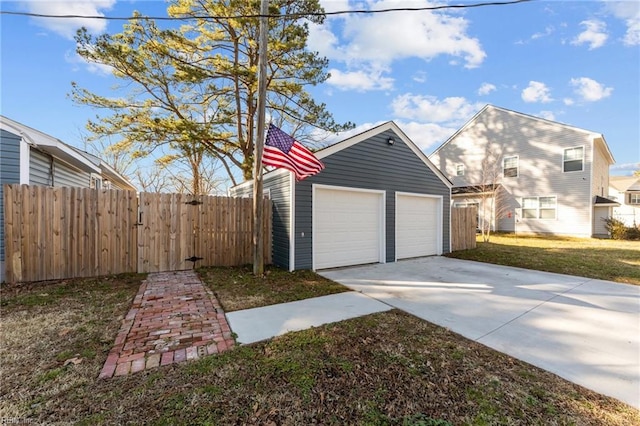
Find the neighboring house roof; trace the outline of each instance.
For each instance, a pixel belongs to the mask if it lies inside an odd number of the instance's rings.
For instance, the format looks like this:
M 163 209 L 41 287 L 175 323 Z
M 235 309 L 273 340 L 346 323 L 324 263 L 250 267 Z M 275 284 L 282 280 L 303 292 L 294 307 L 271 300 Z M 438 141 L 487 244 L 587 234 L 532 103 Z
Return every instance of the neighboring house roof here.
M 603 197 L 599 196 L 595 196 L 594 203 L 595 206 L 610 206 L 619 207 L 621 204 L 613 200 Z
M 486 185 L 477 185 L 467 186 L 453 187 L 451 191 L 452 195 L 479 195 L 485 193 L 491 193 L 495 191 L 501 184 L 488 184 Z
M 562 123 L 545 119 L 527 114 L 488 104 L 487 104 L 441 145 L 433 151 L 432 156 L 436 153 L 448 143 L 465 130 L 472 125 L 475 120 L 488 109 L 498 110 L 506 113 L 521 116 L 530 119 L 551 124 L 590 135 L 593 137 L 594 143 L 600 144 L 606 154 L 609 164 L 614 164 L 615 161 L 606 141 L 603 134 Z
M 108 164 L 98 157 L 90 153 L 73 148 L 78 151 L 84 156 L 88 158 L 95 164 L 100 167 L 102 176 L 103 178 L 112 182 L 116 184 L 121 187 L 127 187 L 132 190 L 136 190 L 135 186 L 125 177 L 123 176 L 112 167 Z
M 31 146 L 63 161 L 79 169 L 87 172 L 100 174 L 104 178 L 135 190 L 135 186 L 124 177 L 99 158 L 93 155 L 66 144 L 60 140 L 54 137 L 8 118 L 4 116 L 0 115 L 0 128 L 17 135 L 21 137 Z
M 100 173 L 100 168 L 98 167 L 87 158 L 76 151 L 75 149 L 56 138 L 8 118 L 0 115 L 0 128 L 20 136 L 30 145 L 59 159 L 79 169 L 92 173 Z
M 609 185 L 615 189 L 620 192 L 635 191 L 640 191 L 640 177 L 634 176 L 610 176 Z
M 317 151 L 313 154 L 320 160 L 366 140 L 377 134 L 390 130 L 394 131 L 400 138 L 422 161 L 437 176 L 450 188 L 453 186 L 452 182 L 440 171 L 403 131 L 399 128 L 397 124 L 392 121 L 389 121 L 365 131 Z M 286 172 L 286 169 L 276 169 L 265 173 L 270 175 L 273 174 Z M 249 182 L 247 181 L 235 186 L 239 186 Z

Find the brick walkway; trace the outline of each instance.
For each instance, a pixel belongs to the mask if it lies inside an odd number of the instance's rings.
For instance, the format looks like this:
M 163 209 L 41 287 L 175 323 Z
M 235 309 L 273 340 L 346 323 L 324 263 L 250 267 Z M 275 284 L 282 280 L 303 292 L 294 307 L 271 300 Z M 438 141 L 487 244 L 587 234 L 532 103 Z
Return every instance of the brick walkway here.
M 151 273 L 142 284 L 135 298 L 131 309 L 123 321 L 114 346 L 109 354 L 99 377 L 106 378 L 137 372 L 142 370 L 198 358 L 202 356 L 219 353 L 235 345 L 226 317 L 214 295 L 205 287 L 194 271 Z

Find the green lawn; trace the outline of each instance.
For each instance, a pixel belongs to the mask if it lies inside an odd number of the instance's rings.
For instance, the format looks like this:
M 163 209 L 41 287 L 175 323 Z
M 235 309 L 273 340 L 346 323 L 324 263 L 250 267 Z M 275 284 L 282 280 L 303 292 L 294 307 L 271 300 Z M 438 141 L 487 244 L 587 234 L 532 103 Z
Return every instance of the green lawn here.
M 640 285 L 640 241 L 628 241 L 563 237 L 517 236 L 513 234 L 491 234 L 490 242 L 484 243 L 479 235 L 476 249 L 458 251 L 447 255 L 450 257 L 559 273 Z
M 398 310 L 376 314 L 293 333 L 259 343 L 235 348 L 222 354 L 106 380 L 97 379 L 124 316 L 144 276 L 132 275 L 0 287 L 1 304 L 0 387 L 0 418 L 35 424 L 113 425 L 120 424 L 177 425 L 275 424 L 280 425 L 320 424 L 329 425 L 483 425 L 506 424 L 539 425 L 640 425 L 640 412 L 616 400 L 598 394 Z M 199 271 L 224 306 L 238 308 L 342 291 L 341 287 L 310 272 L 291 273 L 270 267 L 267 278 L 254 278 L 246 268 L 212 268 Z
M 271 266 L 265 267 L 265 276 L 257 279 L 253 274 L 251 265 L 242 267 L 220 267 L 202 268 L 198 270 L 202 279 L 215 293 L 222 305 L 223 311 L 228 312 L 294 301 L 348 291 L 349 289 L 339 284 L 307 270 L 290 272 Z

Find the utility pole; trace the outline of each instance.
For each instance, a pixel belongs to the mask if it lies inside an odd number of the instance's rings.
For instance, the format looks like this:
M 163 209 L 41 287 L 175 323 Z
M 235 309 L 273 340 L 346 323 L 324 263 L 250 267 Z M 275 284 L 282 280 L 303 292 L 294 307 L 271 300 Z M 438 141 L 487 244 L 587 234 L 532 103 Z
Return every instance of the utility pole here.
M 266 106 L 267 80 L 266 76 L 267 64 L 268 24 L 268 14 L 269 8 L 268 0 L 261 0 L 260 14 L 259 35 L 258 77 L 257 134 L 254 145 L 254 175 L 253 198 L 253 272 L 255 276 L 262 276 L 264 273 L 264 256 L 263 207 L 264 203 L 263 196 L 262 162 L 263 152 L 263 146 L 265 138 L 265 112 Z

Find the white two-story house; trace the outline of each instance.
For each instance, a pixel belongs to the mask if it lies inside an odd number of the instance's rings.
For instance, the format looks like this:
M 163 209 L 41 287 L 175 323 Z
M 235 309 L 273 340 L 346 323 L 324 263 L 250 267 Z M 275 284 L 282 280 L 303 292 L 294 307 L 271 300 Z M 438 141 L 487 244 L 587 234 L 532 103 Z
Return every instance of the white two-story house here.
M 602 134 L 494 106 L 487 105 L 430 155 L 429 159 L 453 182 L 452 200 L 453 206 L 478 205 L 480 222 L 489 223 L 492 230 L 512 232 L 558 234 L 585 237 L 607 237 L 604 219 L 612 216 L 612 208 L 619 204 L 609 199 L 609 166 L 615 162 Z
M 636 227 L 640 226 L 640 176 L 612 176 L 610 179 L 609 198 L 621 204 L 613 209 L 613 217 L 622 221 L 627 227 Z

